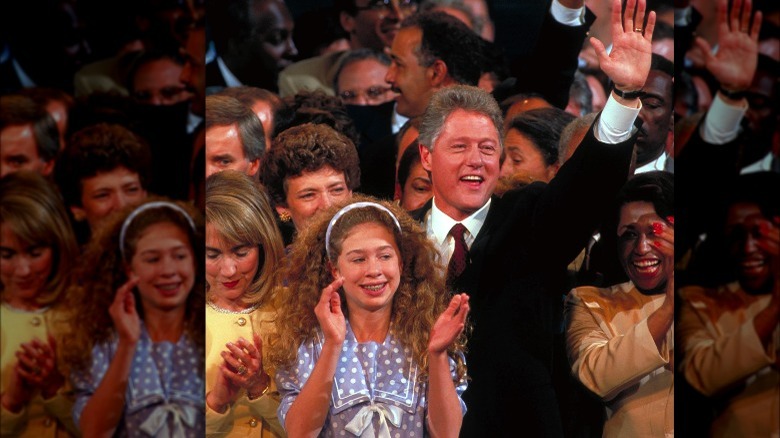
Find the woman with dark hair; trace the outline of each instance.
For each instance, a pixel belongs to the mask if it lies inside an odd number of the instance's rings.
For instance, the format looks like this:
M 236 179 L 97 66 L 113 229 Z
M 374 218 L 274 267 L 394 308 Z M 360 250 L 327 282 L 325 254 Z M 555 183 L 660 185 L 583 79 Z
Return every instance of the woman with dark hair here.
M 628 436 L 655 436 L 674 433 L 673 319 L 674 315 L 674 178 L 666 172 L 654 171 L 635 176 L 627 182 L 618 195 L 613 214 L 616 226 L 607 226 L 603 229 L 616 234 L 618 259 L 630 281 L 607 288 L 578 287 L 568 294 L 565 307 L 567 352 L 574 376 L 588 389 L 603 399 L 607 414 L 603 435 L 607 437 Z

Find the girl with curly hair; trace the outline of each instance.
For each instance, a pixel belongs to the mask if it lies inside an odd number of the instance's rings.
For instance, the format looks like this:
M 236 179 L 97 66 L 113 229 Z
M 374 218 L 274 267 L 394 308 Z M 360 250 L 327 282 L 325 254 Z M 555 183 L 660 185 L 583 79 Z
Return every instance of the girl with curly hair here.
M 276 382 L 282 397 L 278 415 L 290 436 L 332 436 L 345 429 L 357 436 L 390 436 L 391 432 L 402 432 L 404 436 L 458 436 L 465 408 L 461 396 L 467 385 L 464 357 L 465 339 L 463 331 L 469 309 L 468 296 L 462 293 L 448 298 L 437 252 L 417 223 L 398 206 L 372 198 L 355 196 L 344 208 L 332 207 L 319 214 L 294 243 L 289 264 L 285 273 L 289 289 L 279 310 L 278 338 L 273 344 L 271 359 L 277 369 Z
M 257 436 L 258 429 L 260 438 L 286 436 L 276 416 L 279 401 L 271 377 L 273 372 L 264 360 L 263 340 L 273 331 L 276 316 L 274 303 L 275 277 L 284 254 L 283 245 L 267 195 L 260 185 L 242 172 L 227 170 L 210 175 L 206 181 L 206 270 L 207 292 L 206 325 L 206 436 Z
M 200 436 L 204 427 L 204 352 L 203 345 L 205 296 L 198 260 L 202 260 L 202 219 L 192 207 L 182 203 L 158 199 L 150 199 L 140 205 L 123 210 L 107 219 L 87 246 L 82 267 L 76 271 L 75 285 L 69 290 L 71 330 L 65 347 L 76 397 L 73 416 L 84 436 Z
M 61 323 L 63 298 L 68 275 L 78 254 L 78 246 L 62 199 L 55 187 L 38 174 L 30 171 L 19 171 L 0 178 L 0 338 L 0 392 L 2 396 L 2 410 L 0 414 L 0 436 L 35 437 L 51 434 L 60 437 L 76 431 L 70 416 L 72 402 L 66 395 L 65 373 L 58 361 L 60 351 L 57 324 Z

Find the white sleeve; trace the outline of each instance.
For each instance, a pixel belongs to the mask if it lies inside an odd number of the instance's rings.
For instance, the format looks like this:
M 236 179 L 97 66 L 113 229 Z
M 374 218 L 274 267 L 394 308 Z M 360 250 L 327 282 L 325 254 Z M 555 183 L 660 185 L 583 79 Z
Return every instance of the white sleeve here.
M 600 142 L 611 144 L 616 144 L 624 141 L 630 138 L 635 121 L 638 116 L 642 106 L 641 101 L 638 108 L 630 108 L 616 101 L 610 92 L 607 101 L 595 127 L 595 136 Z

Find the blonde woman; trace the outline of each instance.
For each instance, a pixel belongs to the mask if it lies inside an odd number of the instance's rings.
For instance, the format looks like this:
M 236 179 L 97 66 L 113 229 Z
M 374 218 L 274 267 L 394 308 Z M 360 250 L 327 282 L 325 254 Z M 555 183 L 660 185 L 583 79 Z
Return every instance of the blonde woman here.
M 265 359 L 268 336 L 273 331 L 275 315 L 274 298 L 275 276 L 284 256 L 283 245 L 268 198 L 261 186 L 242 173 L 228 170 L 211 175 L 206 182 L 206 278 L 207 282 L 206 337 L 206 374 L 207 436 L 243 436 L 278 437 L 286 436 L 276 416 L 279 399 L 273 383 L 273 372 Z
M 2 405 L 0 420 L 0 436 L 32 437 L 51 436 L 62 437 L 76 433 L 70 414 L 72 400 L 65 396 L 66 375 L 59 363 L 60 346 L 53 327 L 61 321 L 63 291 L 66 286 L 66 280 L 78 255 L 78 247 L 62 200 L 56 189 L 37 173 L 19 171 L 0 179 L 0 298 L 0 358 Z

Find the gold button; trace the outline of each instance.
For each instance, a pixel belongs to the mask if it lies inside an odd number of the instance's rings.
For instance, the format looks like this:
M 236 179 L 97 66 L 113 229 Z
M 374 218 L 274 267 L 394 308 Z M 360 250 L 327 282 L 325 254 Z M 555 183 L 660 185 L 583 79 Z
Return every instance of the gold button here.
M 32 318 L 30 322 L 31 324 L 32 325 L 36 327 L 40 325 L 41 323 L 40 317 L 36 316 Z
M 46 417 L 44 421 L 44 426 L 46 427 L 50 427 L 53 423 L 52 419 L 50 417 Z
M 258 421 L 254 418 L 252 418 L 249 423 L 250 427 L 256 427 L 258 425 Z
M 237 323 L 240 326 L 244 326 L 246 323 L 246 319 L 243 317 L 239 317 Z

